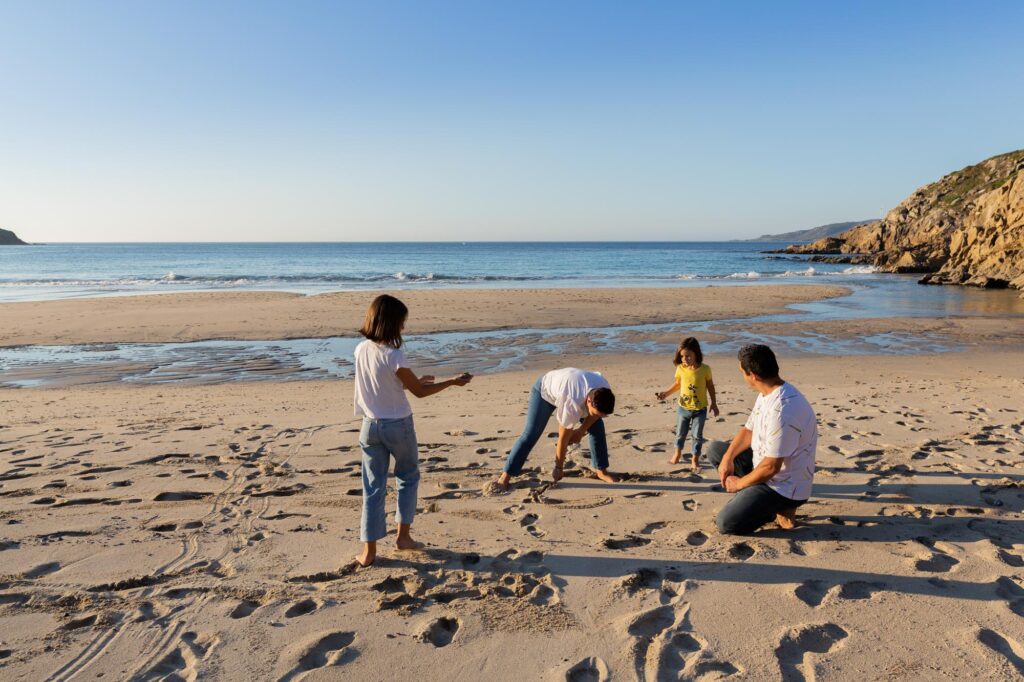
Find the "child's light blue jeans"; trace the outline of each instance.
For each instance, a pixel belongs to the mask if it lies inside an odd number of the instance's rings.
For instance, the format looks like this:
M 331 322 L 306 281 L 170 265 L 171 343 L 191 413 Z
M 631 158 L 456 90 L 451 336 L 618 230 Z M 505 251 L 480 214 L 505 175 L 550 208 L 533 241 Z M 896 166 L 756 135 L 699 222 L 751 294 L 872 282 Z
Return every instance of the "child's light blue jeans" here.
M 703 431 L 707 415 L 707 407 L 700 410 L 688 410 L 678 405 L 677 412 L 676 447 L 682 451 L 687 434 L 690 434 L 693 455 L 700 457 L 703 445 Z
M 418 485 L 420 476 L 418 464 L 418 447 L 412 415 L 397 419 L 376 419 L 364 418 L 359 440 L 362 453 L 363 502 L 360 535 L 363 542 L 377 541 L 386 535 L 386 513 L 385 508 L 388 472 L 391 458 L 395 460 L 394 475 L 397 480 L 397 494 L 398 502 L 395 520 L 397 524 L 411 524 L 416 511 Z

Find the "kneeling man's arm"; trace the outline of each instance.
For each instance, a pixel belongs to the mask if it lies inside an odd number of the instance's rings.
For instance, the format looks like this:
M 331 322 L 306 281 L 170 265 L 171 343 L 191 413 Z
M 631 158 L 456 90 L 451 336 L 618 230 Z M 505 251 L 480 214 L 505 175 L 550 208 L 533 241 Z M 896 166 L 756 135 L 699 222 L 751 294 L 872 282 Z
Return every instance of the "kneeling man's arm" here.
M 766 482 L 771 479 L 782 469 L 784 458 L 765 457 L 750 473 L 741 478 L 733 476 L 726 480 L 726 489 L 730 492 L 736 492 L 745 488 Z
M 718 468 L 719 477 L 722 484 L 725 485 L 727 479 L 733 475 L 734 471 L 734 461 L 737 455 L 750 447 L 752 440 L 752 431 L 742 426 L 723 455 Z

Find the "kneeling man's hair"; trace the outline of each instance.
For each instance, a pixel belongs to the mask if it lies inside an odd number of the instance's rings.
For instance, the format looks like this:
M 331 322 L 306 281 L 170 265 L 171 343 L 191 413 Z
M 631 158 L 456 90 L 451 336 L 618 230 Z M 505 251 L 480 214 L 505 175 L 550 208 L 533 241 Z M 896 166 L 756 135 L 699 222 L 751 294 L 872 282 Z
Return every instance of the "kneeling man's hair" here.
M 592 393 L 593 406 L 602 414 L 609 415 L 614 412 L 615 404 L 615 396 L 610 388 L 602 388 L 595 389 Z
M 747 345 L 740 349 L 738 353 L 740 365 L 744 372 L 748 374 L 754 374 L 765 381 L 779 378 L 779 368 L 774 352 L 766 345 L 757 344 L 755 345 Z

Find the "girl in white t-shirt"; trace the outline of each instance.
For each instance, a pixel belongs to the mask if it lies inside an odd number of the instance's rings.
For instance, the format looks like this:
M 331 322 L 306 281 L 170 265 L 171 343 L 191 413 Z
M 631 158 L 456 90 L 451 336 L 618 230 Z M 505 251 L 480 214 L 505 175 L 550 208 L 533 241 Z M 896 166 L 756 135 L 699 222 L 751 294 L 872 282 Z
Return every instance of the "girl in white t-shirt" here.
M 408 366 L 401 336 L 408 313 L 407 307 L 398 299 L 389 295 L 380 295 L 371 304 L 360 332 L 366 338 L 355 350 L 354 410 L 363 420 L 359 441 L 362 452 L 363 503 L 360 534 L 365 547 L 356 560 L 363 567 L 371 565 L 376 558 L 376 542 L 387 534 L 385 507 L 387 476 L 391 458 L 395 460 L 394 474 L 397 481 L 398 508 L 396 514 L 398 529 L 396 544 L 399 550 L 419 549 L 422 545 L 411 538 L 410 531 L 416 508 L 419 477 L 418 449 L 411 408 L 405 394 L 405 390 L 420 398 L 435 394 L 449 387 L 467 385 L 473 376 L 466 373 L 445 381 L 435 382 L 432 376 L 418 377 Z

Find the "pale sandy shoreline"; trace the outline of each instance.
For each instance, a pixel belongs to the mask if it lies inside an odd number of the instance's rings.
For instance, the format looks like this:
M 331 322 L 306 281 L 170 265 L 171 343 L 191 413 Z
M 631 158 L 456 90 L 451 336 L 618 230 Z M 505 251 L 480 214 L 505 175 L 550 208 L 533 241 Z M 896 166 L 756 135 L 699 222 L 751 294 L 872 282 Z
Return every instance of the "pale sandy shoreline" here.
M 0 391 L 0 675 L 11 680 L 193 676 L 219 680 L 280 679 L 566 680 L 573 669 L 615 679 L 1017 679 L 1024 611 L 1024 492 L 1020 486 L 1024 455 L 1024 352 L 968 350 L 951 356 L 781 358 L 784 376 L 808 394 L 820 417 L 819 475 L 804 526 L 788 534 L 773 529 L 745 538 L 719 536 L 712 518 L 727 494 L 665 462 L 672 437 L 672 408 L 649 398 L 671 378 L 671 358 L 643 355 L 544 358 L 524 370 L 478 377 L 468 388 L 414 403 L 423 469 L 416 533 L 431 549 L 402 557 L 388 550 L 374 568 L 353 573 L 338 570 L 356 550 L 360 501 L 359 456 L 348 381 L 208 385 L 114 386 Z M 621 404 L 609 421 L 612 469 L 633 474 L 618 486 L 576 476 L 539 496 L 529 492 L 548 477 L 549 444 L 539 446 L 518 489 L 504 498 L 481 496 L 522 426 L 527 390 L 537 374 L 555 363 L 588 364 L 607 373 Z M 711 354 L 724 415 L 707 426 L 709 438 L 729 438 L 753 402 L 731 355 Z
M 188 341 L 218 339 L 250 340 L 355 336 L 370 301 L 380 292 L 343 292 L 306 296 L 276 292 L 190 293 L 11 303 L 0 304 L 0 346 Z M 738 318 L 782 312 L 788 305 L 844 295 L 849 289 L 828 285 L 758 285 L 663 288 L 557 289 L 448 289 L 393 292 L 411 308 L 407 334 L 502 329 L 613 326 Z

